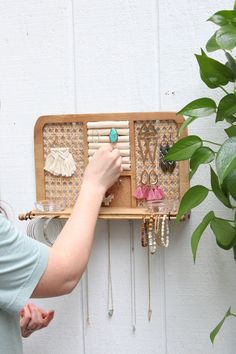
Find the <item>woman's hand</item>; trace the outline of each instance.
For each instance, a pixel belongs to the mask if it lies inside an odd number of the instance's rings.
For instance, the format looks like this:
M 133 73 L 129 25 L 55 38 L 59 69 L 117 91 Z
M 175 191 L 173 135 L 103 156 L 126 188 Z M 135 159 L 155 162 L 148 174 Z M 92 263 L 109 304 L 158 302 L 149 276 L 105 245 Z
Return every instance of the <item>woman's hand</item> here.
M 39 308 L 33 304 L 29 303 L 24 306 L 20 312 L 20 325 L 21 333 L 24 338 L 28 337 L 35 331 L 43 328 L 48 326 L 48 325 L 53 318 L 54 316 L 54 311 L 49 311 L 47 312 Z
M 121 162 L 121 158 L 119 150 L 115 148 L 110 144 L 106 144 L 96 151 L 85 170 L 83 181 L 84 184 L 92 185 L 97 187 L 101 187 L 104 193 L 117 181 L 122 171 Z

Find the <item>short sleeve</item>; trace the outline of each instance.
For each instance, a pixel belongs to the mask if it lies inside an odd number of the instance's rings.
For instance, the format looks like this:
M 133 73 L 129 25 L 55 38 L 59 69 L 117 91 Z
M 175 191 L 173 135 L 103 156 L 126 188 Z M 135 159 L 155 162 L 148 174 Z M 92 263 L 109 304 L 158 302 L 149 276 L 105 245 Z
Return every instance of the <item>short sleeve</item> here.
M 48 260 L 48 247 L 45 245 L 37 241 L 30 238 L 17 230 L 7 219 L 0 215 L 0 307 L 1 309 L 11 313 L 18 313 L 21 308 L 26 304 L 33 291 L 43 274 L 46 268 Z

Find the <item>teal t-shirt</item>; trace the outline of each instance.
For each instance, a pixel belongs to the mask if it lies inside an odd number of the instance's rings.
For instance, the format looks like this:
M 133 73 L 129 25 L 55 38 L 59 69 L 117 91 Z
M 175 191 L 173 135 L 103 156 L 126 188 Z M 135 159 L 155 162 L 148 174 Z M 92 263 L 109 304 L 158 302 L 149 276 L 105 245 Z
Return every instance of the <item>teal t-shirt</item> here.
M 0 215 L 0 354 L 22 354 L 22 342 L 19 324 L 19 311 L 27 302 L 46 268 L 48 259 L 48 247 L 45 245 L 28 237 L 17 230 L 4 216 Z

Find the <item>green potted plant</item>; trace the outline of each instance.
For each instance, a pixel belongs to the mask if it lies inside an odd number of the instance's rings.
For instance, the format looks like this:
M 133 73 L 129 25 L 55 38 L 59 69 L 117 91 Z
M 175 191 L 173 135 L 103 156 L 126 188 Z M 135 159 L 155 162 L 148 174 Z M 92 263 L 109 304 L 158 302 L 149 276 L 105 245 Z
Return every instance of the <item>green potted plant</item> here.
M 209 193 L 213 193 L 229 212 L 229 219 L 219 218 L 213 210 L 208 211 L 195 230 L 192 235 L 191 242 L 193 257 L 195 262 L 199 242 L 205 230 L 209 225 L 215 236 L 217 245 L 225 250 L 234 250 L 235 260 L 236 258 L 236 59 L 234 53 L 236 46 L 236 1 L 232 10 L 225 10 L 219 11 L 214 14 L 207 20 L 214 23 L 217 27 L 216 31 L 208 41 L 206 45 L 206 50 L 201 49 L 201 53 L 195 56 L 199 66 L 201 80 L 207 85 L 210 90 L 218 89 L 222 91 L 222 96 L 218 102 L 209 97 L 201 97 L 189 103 L 176 114 L 183 114 L 186 119 L 181 128 L 180 133 L 196 120 L 201 118 L 212 119 L 208 117 L 215 116 L 215 124 L 225 121 L 225 140 L 221 143 L 202 139 L 199 135 L 190 135 L 176 142 L 171 148 L 165 158 L 167 160 L 179 161 L 182 160 L 189 160 L 190 166 L 190 178 L 197 172 L 198 168 L 201 164 L 209 164 L 209 171 L 211 184 L 211 188 L 201 185 L 192 186 L 185 194 L 181 200 L 176 220 L 180 220 L 183 215 L 203 202 L 207 197 Z M 224 322 L 227 317 L 232 316 L 236 316 L 229 308 L 224 317 L 221 321 L 211 333 L 210 336 L 212 343 Z M 221 62 L 208 55 L 221 50 L 225 59 Z

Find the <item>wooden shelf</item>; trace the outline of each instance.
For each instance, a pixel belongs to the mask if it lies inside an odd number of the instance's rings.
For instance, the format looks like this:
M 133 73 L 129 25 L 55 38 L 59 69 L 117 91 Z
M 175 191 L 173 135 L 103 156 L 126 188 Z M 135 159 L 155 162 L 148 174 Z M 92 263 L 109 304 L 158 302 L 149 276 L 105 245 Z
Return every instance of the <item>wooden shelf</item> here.
M 110 208 L 102 207 L 99 214 L 98 219 L 122 220 L 142 220 L 146 216 L 150 216 L 148 215 L 155 214 L 144 208 L 130 208 L 108 207 Z M 56 216 L 60 218 L 67 219 L 69 218 L 71 213 L 72 209 L 68 208 L 63 211 L 55 212 L 42 212 L 37 210 L 33 210 L 27 213 L 18 215 L 19 220 L 26 220 L 41 217 L 47 218 L 56 217 Z M 168 213 L 170 219 L 176 219 L 176 213 Z M 184 216 L 181 220 L 185 220 L 190 217 L 190 213 Z M 156 212 L 155 215 L 163 215 L 163 212 Z

